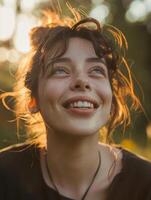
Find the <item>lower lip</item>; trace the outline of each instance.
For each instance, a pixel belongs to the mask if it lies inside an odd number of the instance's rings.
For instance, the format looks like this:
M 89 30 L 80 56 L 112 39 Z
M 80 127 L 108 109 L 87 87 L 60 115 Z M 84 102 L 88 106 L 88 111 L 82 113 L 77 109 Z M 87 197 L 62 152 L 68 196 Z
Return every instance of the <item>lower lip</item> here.
M 95 114 L 93 113 L 97 110 L 93 108 L 89 109 L 85 109 L 75 108 L 70 108 L 65 110 L 67 110 L 67 111 L 73 114 L 84 116 L 89 116 L 93 114 Z

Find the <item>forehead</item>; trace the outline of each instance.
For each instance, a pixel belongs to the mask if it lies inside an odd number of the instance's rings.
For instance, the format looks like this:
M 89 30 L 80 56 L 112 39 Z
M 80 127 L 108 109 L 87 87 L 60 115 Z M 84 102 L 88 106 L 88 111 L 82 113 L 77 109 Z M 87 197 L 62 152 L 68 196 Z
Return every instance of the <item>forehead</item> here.
M 106 61 L 102 58 L 97 55 L 96 55 L 94 47 L 92 42 L 84 38 L 76 37 L 69 37 L 71 38 L 67 38 L 67 40 L 62 40 L 58 41 L 53 45 L 51 47 L 47 53 L 45 55 L 45 65 L 44 72 L 45 70 L 47 71 L 50 67 L 52 63 L 61 62 L 66 62 L 68 61 L 79 64 L 85 62 L 97 62 L 97 63 L 101 61 L 102 62 L 106 65 Z
M 107 66 L 106 60 L 102 57 L 98 56 L 95 52 L 95 50 L 92 42 L 86 39 L 78 37 L 71 37 L 66 40 L 61 40 L 57 42 L 49 49 L 48 54 L 46 54 L 45 61 L 45 67 L 43 71 L 44 73 L 50 70 L 51 70 L 51 68 L 52 64 L 57 63 L 67 62 L 74 63 L 74 65 L 83 66 L 83 64 L 88 63 L 99 63 L 104 64 L 105 69 Z
M 82 38 L 76 37 L 72 38 L 70 38 L 68 42 L 68 46 L 65 52 L 61 57 L 69 57 L 73 59 L 77 59 L 91 57 L 98 57 L 95 52 L 92 42 L 88 40 Z

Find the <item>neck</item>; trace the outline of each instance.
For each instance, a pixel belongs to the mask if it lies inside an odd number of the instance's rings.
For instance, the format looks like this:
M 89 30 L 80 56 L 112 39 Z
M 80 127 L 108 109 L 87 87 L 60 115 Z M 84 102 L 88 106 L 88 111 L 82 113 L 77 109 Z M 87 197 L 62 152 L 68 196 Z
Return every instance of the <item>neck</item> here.
M 94 134 L 93 136 L 88 136 L 79 138 L 61 136 L 57 136 L 57 134 L 48 133 L 47 144 L 47 157 L 48 167 L 49 171 L 51 171 L 52 176 L 60 192 L 64 193 L 64 188 L 68 188 L 67 195 L 69 190 L 70 195 L 74 194 L 79 194 L 79 198 L 84 192 L 90 183 L 98 165 L 99 160 L 98 151 L 98 134 Z

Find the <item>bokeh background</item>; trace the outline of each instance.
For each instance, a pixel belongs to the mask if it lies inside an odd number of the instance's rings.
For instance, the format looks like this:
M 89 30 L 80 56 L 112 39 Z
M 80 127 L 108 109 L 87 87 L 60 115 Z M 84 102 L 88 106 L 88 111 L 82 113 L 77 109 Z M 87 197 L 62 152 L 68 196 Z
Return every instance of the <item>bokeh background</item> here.
M 145 112 L 132 112 L 132 121 L 130 126 L 126 129 L 125 134 L 120 128 L 114 133 L 113 138 L 115 142 L 129 149 L 134 152 L 142 155 L 151 160 L 151 126 L 150 122 L 151 116 L 151 0 L 97 0 L 67 0 L 72 6 L 77 8 L 83 14 L 87 13 L 90 16 L 96 18 L 103 23 L 108 23 L 114 25 L 124 33 L 127 39 L 129 46 L 127 56 L 132 72 L 136 78 L 135 84 L 137 94 L 141 99 Z M 15 82 L 15 78 L 14 74 L 18 66 L 20 61 L 29 51 L 29 39 L 28 34 L 30 29 L 38 24 L 41 16 L 41 10 L 47 8 L 53 9 L 57 7 L 61 9 L 63 14 L 68 15 L 72 15 L 67 8 L 65 0 L 29 0 L 31 1 L 23 0 L 0 0 L 0 92 L 7 91 L 12 91 L 12 88 Z M 4 108 L 0 101 L 0 148 L 16 143 L 24 141 L 23 137 L 18 138 L 16 132 L 16 123 L 14 114 Z M 24 135 L 25 131 L 23 127 L 21 130 L 21 135 Z M 14 102 L 10 99 L 8 99 L 9 103 Z M 140 87 L 136 83 L 137 81 L 139 83 Z

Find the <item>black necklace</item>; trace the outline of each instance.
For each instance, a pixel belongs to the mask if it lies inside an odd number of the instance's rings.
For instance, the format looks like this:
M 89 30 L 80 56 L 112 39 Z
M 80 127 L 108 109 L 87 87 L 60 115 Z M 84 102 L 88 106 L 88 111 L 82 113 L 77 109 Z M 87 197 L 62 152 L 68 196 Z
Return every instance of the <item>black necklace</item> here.
M 90 189 L 92 185 L 93 184 L 96 177 L 98 173 L 101 166 L 101 155 L 100 151 L 98 151 L 99 161 L 97 168 L 95 172 L 89 185 L 82 197 L 81 200 L 84 200 Z M 60 200 L 61 200 L 61 194 L 60 194 L 58 189 L 54 181 L 51 173 L 48 167 L 47 156 L 47 154 L 45 154 L 45 160 L 47 172 L 51 181 L 51 182 L 53 186 L 57 192 Z

